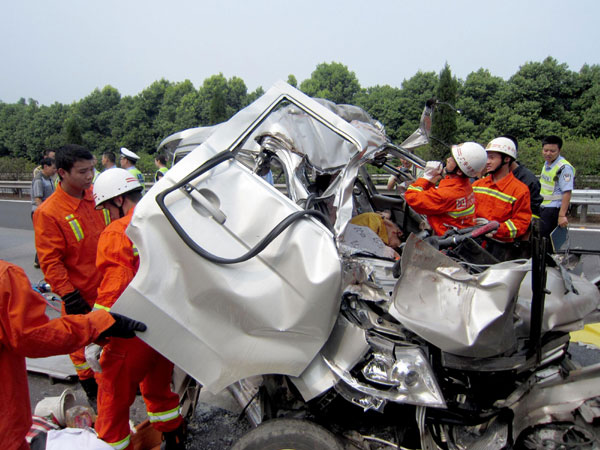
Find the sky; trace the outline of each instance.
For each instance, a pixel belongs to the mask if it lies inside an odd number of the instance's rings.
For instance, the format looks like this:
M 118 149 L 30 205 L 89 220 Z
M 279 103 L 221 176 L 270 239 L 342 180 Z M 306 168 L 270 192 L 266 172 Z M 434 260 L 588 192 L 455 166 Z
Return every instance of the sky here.
M 440 71 L 447 62 L 455 76 L 464 79 L 471 72 L 484 68 L 506 80 L 528 61 L 542 61 L 550 55 L 576 72 L 585 64 L 600 64 L 600 0 L 419 0 L 344 1 L 312 0 L 172 0 L 168 2 L 155 0 L 0 0 L 0 102 L 15 103 L 22 97 L 47 105 L 57 102 L 68 104 L 86 97 L 95 89 L 111 85 L 123 95 L 136 95 L 161 77 L 175 83 L 189 79 L 198 88 L 207 77 L 221 73 L 227 78 L 241 77 L 250 92 L 261 86 L 266 90 L 277 80 L 286 80 L 291 73 L 299 82 L 308 79 L 319 63 L 339 62 L 355 73 L 362 87 L 385 85 L 401 87 L 403 81 L 419 71 Z

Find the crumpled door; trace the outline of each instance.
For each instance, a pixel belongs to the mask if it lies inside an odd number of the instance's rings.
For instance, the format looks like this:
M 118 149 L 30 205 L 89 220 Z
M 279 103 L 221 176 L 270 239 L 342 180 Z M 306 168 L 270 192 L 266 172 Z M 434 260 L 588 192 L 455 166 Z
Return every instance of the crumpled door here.
M 258 255 L 242 263 L 229 265 L 215 264 L 198 255 L 176 233 L 156 202 L 157 186 L 139 202 L 127 233 L 140 252 L 140 267 L 137 275 L 115 305 L 114 310 L 145 322 L 149 330 L 139 336 L 195 378 L 211 391 L 216 392 L 236 381 L 256 374 L 273 373 L 299 375 L 313 358 L 329 336 L 339 309 L 341 286 L 341 266 L 332 233 L 314 218 L 302 218 L 289 227 Z M 266 182 L 235 160 L 229 159 L 189 183 L 191 195 L 178 189 L 165 198 L 165 205 L 178 224 L 198 246 L 215 255 L 226 258 L 238 257 L 254 246 L 282 220 L 300 208 Z M 205 143 L 167 173 L 160 186 L 171 186 L 216 153 Z

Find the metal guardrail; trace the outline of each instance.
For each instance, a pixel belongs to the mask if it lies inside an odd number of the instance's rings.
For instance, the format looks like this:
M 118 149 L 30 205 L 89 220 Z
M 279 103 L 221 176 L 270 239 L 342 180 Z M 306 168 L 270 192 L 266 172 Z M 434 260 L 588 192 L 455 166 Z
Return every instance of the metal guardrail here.
M 32 181 L 8 181 L 0 180 L 0 195 L 7 194 L 12 195 L 16 195 L 20 198 L 30 196 L 31 185 Z M 145 182 L 145 186 L 146 190 L 150 189 L 153 186 L 154 182 Z
M 588 205 L 600 205 L 600 190 L 594 189 L 576 189 L 572 191 L 571 204 L 579 208 L 581 222 L 586 222 L 588 214 Z M 20 198 L 30 195 L 31 181 L 4 181 L 0 180 L 0 195 L 5 194 L 17 195 Z M 388 175 L 378 174 L 372 177 L 375 182 L 387 181 Z M 377 189 L 385 194 L 386 188 L 385 184 L 379 184 Z M 147 190 L 153 186 L 154 182 L 146 182 L 145 186 Z
M 589 205 L 600 205 L 600 190 L 592 189 L 573 189 L 571 199 L 571 204 L 580 207 L 580 219 L 584 224 L 587 220 L 588 210 Z

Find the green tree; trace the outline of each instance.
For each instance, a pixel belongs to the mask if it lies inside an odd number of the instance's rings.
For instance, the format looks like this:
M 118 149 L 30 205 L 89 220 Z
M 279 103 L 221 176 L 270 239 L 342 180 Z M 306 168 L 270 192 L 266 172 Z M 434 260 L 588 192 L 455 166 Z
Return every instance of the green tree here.
M 577 123 L 573 132 L 578 135 L 596 138 L 600 138 L 600 65 L 594 65 L 590 66 L 586 64 L 581 69 L 577 78 L 577 91 L 572 104 L 574 113 L 577 114 Z
M 63 125 L 69 111 L 69 107 L 56 102 L 50 106 L 41 106 L 34 116 L 32 120 L 28 125 L 29 129 L 27 145 L 29 154 L 32 155 L 32 160 L 36 162 L 46 148 L 57 148 L 64 144 Z
M 197 92 L 190 80 L 186 80 L 182 82 L 169 85 L 165 90 L 162 103 L 159 109 L 159 112 L 154 123 L 155 128 L 158 135 L 161 139 L 175 132 L 196 126 L 199 122 L 199 116 L 196 104 L 198 101 Z
M 238 77 L 233 77 L 228 80 L 221 73 L 205 79 L 203 84 L 199 91 L 199 101 L 202 109 L 201 116 L 201 123 L 205 125 L 213 125 L 227 120 L 250 102 L 255 99 L 248 95 L 246 86 L 242 79 Z
M 174 125 L 174 131 L 178 131 L 190 128 L 197 127 L 200 122 L 201 112 L 202 112 L 200 99 L 198 91 L 194 90 L 189 92 L 182 97 L 176 110 L 176 113 Z M 165 137 L 170 134 L 168 132 Z
M 336 62 L 319 64 L 309 79 L 305 80 L 301 83 L 300 88 L 303 92 L 312 97 L 318 97 L 327 99 L 339 104 L 349 104 L 353 103 L 354 97 L 360 90 L 360 85 L 354 72 L 349 71 L 345 65 Z
M 401 89 L 392 87 L 387 85 L 367 88 L 356 94 L 355 99 L 356 105 L 361 107 L 367 111 L 371 116 L 382 123 L 385 127 L 386 133 L 392 141 L 399 141 L 402 137 L 398 132 L 401 126 L 406 119 L 402 106 L 403 100 Z
M 65 144 L 74 144 L 83 145 L 83 140 L 82 133 L 78 118 L 74 115 L 71 115 L 65 120 L 63 130 L 64 140 Z
M 487 134 L 496 132 L 489 129 L 493 119 L 494 113 L 500 105 L 499 93 L 505 83 L 502 78 L 491 75 L 487 69 L 480 68 L 478 71 L 469 73 L 464 83 L 459 86 L 458 95 L 456 106 L 461 111 L 461 115 L 457 119 L 457 142 L 472 141 L 483 141 L 491 139 Z
M 454 144 L 457 130 L 456 119 L 457 114 L 453 107 L 448 105 L 455 105 L 458 87 L 458 81 L 453 77 L 447 62 L 440 73 L 438 87 L 436 93 L 436 97 L 441 103 L 437 107 L 433 117 L 432 130 L 432 135 L 435 139 L 432 145 L 432 157 L 442 160 L 449 151 L 448 145 Z
M 96 89 L 88 96 L 73 105 L 73 113 L 77 118 L 77 122 L 84 145 L 94 152 L 99 153 L 109 150 L 114 150 L 117 144 L 112 135 L 112 125 L 115 114 L 120 105 L 121 96 L 117 89 L 107 84 L 102 90 Z
M 297 81 L 296 77 L 292 74 L 289 74 L 288 76 L 287 83 L 296 88 L 297 88 Z
M 251 103 L 263 95 L 264 95 L 265 92 L 263 88 L 259 86 L 259 87 L 249 94 L 248 93 L 247 100 L 247 104 Z
M 571 111 L 573 96 L 577 92 L 576 74 L 569 70 L 566 64 L 559 64 L 554 58 L 548 57 L 542 62 L 529 62 L 520 67 L 519 71 L 510 78 L 500 94 L 502 103 L 510 108 L 514 117 L 508 122 L 519 125 L 521 129 L 504 130 L 501 126 L 504 119 L 497 113 L 494 118 L 495 126 L 501 133 L 510 133 L 520 138 L 530 136 L 540 139 L 548 128 L 559 130 L 561 135 L 568 129 L 577 125 L 577 115 Z
M 401 142 L 405 139 L 417 129 L 419 125 L 420 118 L 427 100 L 435 96 L 436 91 L 439 81 L 438 75 L 434 72 L 424 72 L 418 71 L 414 76 L 407 80 L 403 81 L 401 94 L 402 100 L 399 106 L 403 119 L 397 133 Z

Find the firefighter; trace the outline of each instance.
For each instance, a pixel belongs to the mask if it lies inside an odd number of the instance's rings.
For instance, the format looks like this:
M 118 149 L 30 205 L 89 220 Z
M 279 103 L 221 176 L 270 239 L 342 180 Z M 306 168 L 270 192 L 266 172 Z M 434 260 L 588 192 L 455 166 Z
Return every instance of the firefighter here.
M 95 426 L 99 437 L 117 450 L 130 448 L 129 408 L 135 399 L 138 386 L 145 401 L 151 423 L 157 430 L 163 432 L 166 449 L 183 449 L 183 419 L 179 410 L 179 397 L 170 388 L 173 369 L 172 363 L 139 339 L 126 340 L 114 338 L 103 348 L 99 362 L 101 370 L 99 374 L 98 417 Z M 126 170 L 116 168 L 101 174 L 94 186 L 94 197 L 97 209 L 107 208 L 113 221 L 103 232 L 99 241 L 96 262 L 98 271 L 102 277 L 94 309 L 109 310 L 136 274 L 139 266 L 139 256 L 137 250 L 124 232 L 130 222 L 136 205 L 142 195 L 142 187 L 136 177 Z
M 95 302 L 101 279 L 95 268 L 96 250 L 100 234 L 110 220 L 108 213 L 95 209 L 91 187 L 94 174 L 93 155 L 84 147 L 69 143 L 56 152 L 55 164 L 61 181 L 53 194 L 36 209 L 33 216 L 35 243 L 40 266 L 46 280 L 51 286 L 54 293 L 61 297 L 64 303 L 63 314 L 84 314 L 90 311 Z M 70 355 L 82 386 L 91 405 L 95 408 L 97 389 L 94 373 L 86 362 L 83 347 Z
M 500 226 L 486 242 L 486 249 L 501 261 L 520 257 L 519 253 L 514 244 L 516 239 L 524 235 L 528 230 L 532 217 L 529 188 L 512 174 L 510 166 L 517 158 L 516 148 L 512 140 L 504 137 L 499 137 L 490 141 L 486 148 L 487 154 L 486 172 L 487 176 L 473 183 L 473 189 L 475 196 L 476 217 L 491 221 L 498 221 Z
M 475 142 L 467 142 L 459 145 L 452 146 L 451 155 L 446 162 L 445 177 L 436 188 L 435 183 L 440 180 L 442 175 L 441 163 L 434 161 L 428 163 L 423 176 L 410 185 L 405 194 L 406 202 L 418 213 L 426 215 L 430 225 L 436 235 L 443 235 L 450 227 L 463 228 L 473 226 L 475 216 L 474 195 L 469 178 L 474 177 L 482 170 L 486 163 L 487 157 L 484 148 Z
M 46 305 L 45 299 L 31 288 L 25 272 L 19 267 L 0 259 L 0 371 L 2 378 L 0 385 L 0 401 L 4 407 L 0 422 L 0 440 L 3 449 L 29 449 L 25 437 L 32 424 L 26 368 L 25 357 L 45 357 L 74 351 L 97 339 L 110 336 L 133 337 L 136 331 L 144 331 L 147 327 L 141 323 L 116 314 L 110 314 L 104 311 L 95 312 L 85 315 L 72 315 L 51 320 L 45 315 Z

